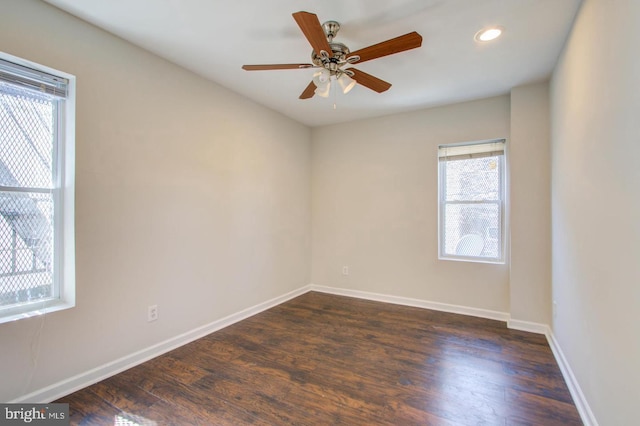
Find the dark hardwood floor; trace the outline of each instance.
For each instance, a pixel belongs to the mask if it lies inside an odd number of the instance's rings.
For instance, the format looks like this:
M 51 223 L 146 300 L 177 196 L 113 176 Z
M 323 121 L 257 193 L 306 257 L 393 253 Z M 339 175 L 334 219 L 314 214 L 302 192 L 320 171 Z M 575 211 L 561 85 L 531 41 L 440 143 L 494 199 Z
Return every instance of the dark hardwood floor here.
M 148 425 L 241 425 L 246 424 L 269 425 L 576 425 L 583 424 L 544 336 L 507 329 L 504 322 L 311 292 L 264 312 L 56 401 L 70 403 L 71 424 Z

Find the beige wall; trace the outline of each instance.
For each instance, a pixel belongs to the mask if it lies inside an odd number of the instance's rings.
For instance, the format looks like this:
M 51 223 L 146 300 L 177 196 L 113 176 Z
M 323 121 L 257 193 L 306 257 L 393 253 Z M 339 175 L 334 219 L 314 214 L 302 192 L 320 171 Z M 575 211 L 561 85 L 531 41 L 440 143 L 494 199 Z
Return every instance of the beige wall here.
M 0 19 L 0 50 L 77 76 L 76 201 L 77 308 L 36 318 L 0 325 L 0 402 L 28 393 L 308 284 L 310 251 L 310 129 L 295 122 L 36 0 L 2 0 Z M 145 311 L 151 303 L 159 306 L 159 321 L 147 324 Z
M 374 119 L 317 128 L 312 131 L 312 282 L 316 284 L 505 312 L 509 312 L 508 265 L 488 264 L 438 260 L 437 146 L 440 144 L 508 137 L 510 121 L 509 95 Z M 342 266 L 349 266 L 349 276 L 342 275 Z
M 640 400 L 640 232 L 640 119 L 640 58 L 637 53 L 640 42 L 640 3 L 636 0 L 585 0 L 552 80 L 552 268 L 553 298 L 557 303 L 557 312 L 553 322 L 553 330 L 600 425 L 629 425 L 638 423 L 637 405 Z
M 511 92 L 511 118 L 509 151 L 510 183 L 510 202 L 511 258 L 509 284 L 510 288 L 510 313 L 513 320 L 526 321 L 541 324 L 549 324 L 551 320 L 551 297 L 550 210 L 550 161 L 549 86 L 547 82 L 514 88 Z

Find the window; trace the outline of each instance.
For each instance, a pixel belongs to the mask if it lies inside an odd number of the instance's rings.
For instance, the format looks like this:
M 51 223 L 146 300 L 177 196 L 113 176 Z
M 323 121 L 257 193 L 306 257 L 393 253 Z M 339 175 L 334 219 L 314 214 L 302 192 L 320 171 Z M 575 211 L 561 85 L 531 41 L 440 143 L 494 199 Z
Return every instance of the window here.
M 439 258 L 444 259 L 465 260 L 500 263 L 504 263 L 505 181 L 505 140 L 496 140 L 465 144 L 442 145 L 438 147 L 439 169 Z
M 74 237 L 73 233 L 74 173 L 74 77 L 4 54 L 0 53 L 0 323 L 75 306 Z

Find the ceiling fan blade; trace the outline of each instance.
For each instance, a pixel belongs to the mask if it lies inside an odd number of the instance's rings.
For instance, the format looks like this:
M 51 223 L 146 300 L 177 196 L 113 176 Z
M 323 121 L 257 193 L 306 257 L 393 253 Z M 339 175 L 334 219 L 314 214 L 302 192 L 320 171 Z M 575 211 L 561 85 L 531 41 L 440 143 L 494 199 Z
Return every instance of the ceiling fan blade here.
M 313 97 L 315 93 L 316 86 L 312 80 L 299 97 L 299 99 L 308 99 Z
M 243 65 L 242 69 L 249 71 L 272 70 L 297 69 L 302 69 L 311 68 L 314 66 L 311 64 L 264 64 L 260 65 Z
M 353 73 L 352 77 L 357 83 L 366 87 L 379 93 L 383 92 L 389 89 L 392 85 L 387 82 L 357 69 L 352 68 L 347 69 Z
M 415 31 L 410 33 L 355 51 L 351 52 L 348 57 L 358 56 L 361 58 L 354 63 L 360 63 L 366 61 L 397 53 L 416 48 L 421 46 L 422 42 L 422 37 Z
M 330 59 L 333 55 L 333 54 L 325 33 L 321 25 L 317 15 L 305 11 L 301 11 L 292 14 L 294 18 L 315 52 L 319 55 L 321 51 L 327 52 Z

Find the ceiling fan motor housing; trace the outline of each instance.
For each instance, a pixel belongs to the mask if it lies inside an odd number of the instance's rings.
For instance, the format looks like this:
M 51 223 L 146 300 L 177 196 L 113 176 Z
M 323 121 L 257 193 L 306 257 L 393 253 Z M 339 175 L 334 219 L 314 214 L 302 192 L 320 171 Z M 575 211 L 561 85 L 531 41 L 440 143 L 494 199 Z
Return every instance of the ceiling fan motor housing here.
M 330 71 L 332 75 L 335 75 L 339 68 L 346 63 L 346 58 L 350 51 L 348 47 L 342 43 L 334 43 L 333 40 L 340 28 L 340 24 L 336 21 L 326 21 L 321 25 L 326 36 L 333 55 L 330 59 L 328 55 L 323 55 L 323 52 L 316 52 L 314 49 L 311 54 L 311 58 L 314 65 L 324 68 Z
M 336 66 L 344 64 L 347 56 L 350 52 L 349 48 L 345 44 L 332 42 L 329 44 L 333 53 L 333 57 L 324 56 L 312 50 L 311 57 L 312 61 L 314 65 L 325 68 L 330 69 L 329 64 L 333 63 L 337 65 Z

